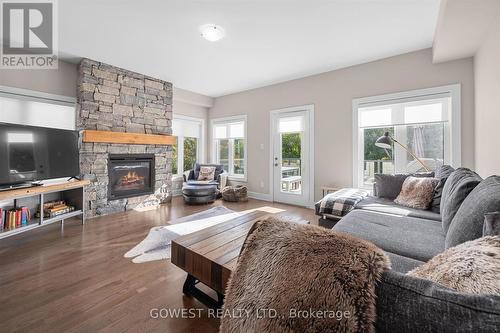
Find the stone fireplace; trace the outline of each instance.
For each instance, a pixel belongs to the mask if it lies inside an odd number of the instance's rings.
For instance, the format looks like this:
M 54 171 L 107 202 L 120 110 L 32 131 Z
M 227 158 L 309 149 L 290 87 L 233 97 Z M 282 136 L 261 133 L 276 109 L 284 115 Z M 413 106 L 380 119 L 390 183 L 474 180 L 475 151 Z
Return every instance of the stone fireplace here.
M 88 59 L 83 59 L 80 64 L 77 90 L 77 129 L 166 135 L 171 135 L 172 103 L 172 84 L 164 81 Z M 87 216 L 92 217 L 131 209 L 149 200 L 160 192 L 169 191 L 171 186 L 171 146 L 154 144 L 123 144 L 88 142 L 81 142 L 80 151 L 80 167 L 83 178 L 92 181 L 86 190 Z
M 108 200 L 114 200 L 150 194 L 154 193 L 155 170 L 154 167 L 154 154 L 110 154 L 108 161 L 108 175 L 109 179 L 108 188 Z

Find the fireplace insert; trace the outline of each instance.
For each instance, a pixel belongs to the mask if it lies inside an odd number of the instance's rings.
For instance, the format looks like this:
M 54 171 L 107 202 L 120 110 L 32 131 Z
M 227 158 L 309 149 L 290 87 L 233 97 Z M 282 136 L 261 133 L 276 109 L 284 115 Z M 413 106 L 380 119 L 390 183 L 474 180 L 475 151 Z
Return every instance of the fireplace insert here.
M 108 164 L 108 175 L 109 179 L 108 192 L 108 199 L 113 200 L 150 194 L 154 193 L 154 185 L 155 181 L 154 177 L 155 167 L 154 154 L 110 154 Z

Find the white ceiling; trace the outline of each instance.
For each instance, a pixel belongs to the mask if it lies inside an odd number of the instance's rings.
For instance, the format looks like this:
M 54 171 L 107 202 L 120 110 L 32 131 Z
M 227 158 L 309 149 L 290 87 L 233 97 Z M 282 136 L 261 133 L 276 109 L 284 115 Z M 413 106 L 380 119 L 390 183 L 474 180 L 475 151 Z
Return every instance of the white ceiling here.
M 252 0 L 142 0 L 59 0 L 59 49 L 62 57 L 74 61 L 86 57 L 170 81 L 177 87 L 214 97 L 332 70 L 429 47 L 431 46 L 439 8 L 439 0 Z M 201 38 L 197 27 L 206 23 L 213 23 L 223 26 L 227 35 L 223 40 L 213 43 Z
M 442 0 L 435 35 L 433 47 L 433 62 L 441 62 L 473 56 L 484 41 L 491 27 L 492 23 L 499 19 L 500 15 L 500 0 L 481 0 L 480 6 L 476 0 Z

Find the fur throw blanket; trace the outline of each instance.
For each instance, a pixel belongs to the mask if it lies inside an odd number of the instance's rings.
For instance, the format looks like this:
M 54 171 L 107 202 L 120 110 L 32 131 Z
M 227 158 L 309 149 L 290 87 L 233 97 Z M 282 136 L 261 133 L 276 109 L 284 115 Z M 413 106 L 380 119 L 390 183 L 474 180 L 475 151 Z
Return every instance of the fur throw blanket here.
M 370 243 L 346 234 L 310 225 L 301 225 L 283 221 L 278 218 L 270 218 L 256 223 L 248 235 L 234 271 L 228 284 L 224 307 L 224 315 L 221 321 L 221 332 L 374 332 L 375 308 L 375 285 L 390 262 L 383 251 Z
M 500 236 L 487 236 L 478 239 L 466 242 L 454 247 L 450 248 L 431 259 L 431 260 L 409 272 L 408 275 L 433 281 L 454 290 L 467 293 L 480 294 L 491 294 L 500 296 Z

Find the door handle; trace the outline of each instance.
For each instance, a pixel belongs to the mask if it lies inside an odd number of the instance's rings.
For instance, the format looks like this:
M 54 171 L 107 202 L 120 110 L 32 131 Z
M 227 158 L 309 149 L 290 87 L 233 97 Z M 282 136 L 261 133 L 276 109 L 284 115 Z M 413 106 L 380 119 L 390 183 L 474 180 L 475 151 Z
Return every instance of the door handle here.
M 274 166 L 277 167 L 278 165 L 278 163 L 275 163 Z

